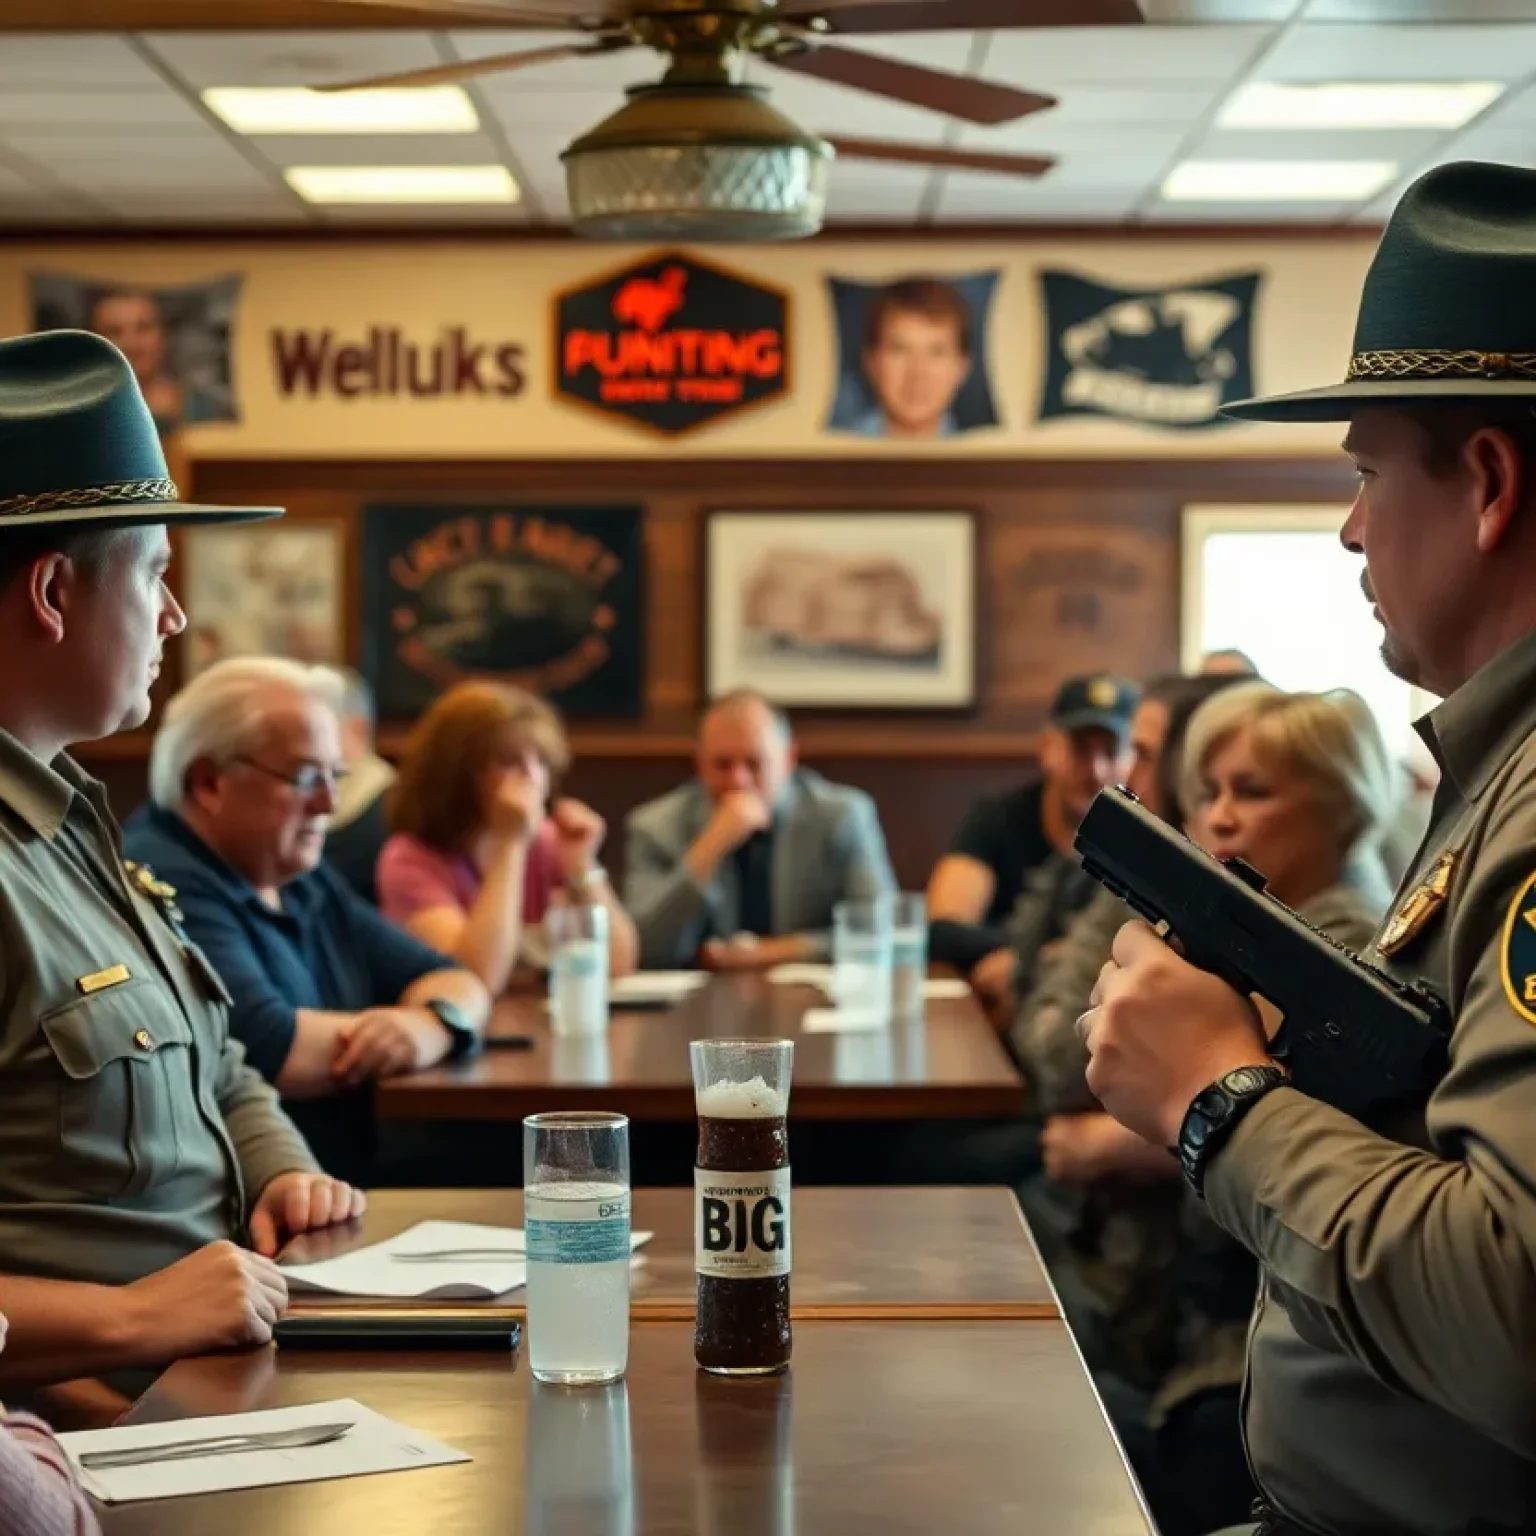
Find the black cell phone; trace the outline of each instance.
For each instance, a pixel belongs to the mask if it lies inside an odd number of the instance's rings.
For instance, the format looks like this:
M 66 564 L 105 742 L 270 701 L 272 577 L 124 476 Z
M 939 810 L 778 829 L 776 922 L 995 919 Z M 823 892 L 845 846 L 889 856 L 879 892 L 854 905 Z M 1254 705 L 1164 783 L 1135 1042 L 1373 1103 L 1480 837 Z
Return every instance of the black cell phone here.
M 319 1349 L 401 1349 L 412 1350 L 471 1349 L 516 1351 L 521 1343 L 522 1321 L 498 1309 L 464 1309 L 380 1311 L 300 1310 L 279 1318 L 274 1327 L 274 1339 L 278 1346 Z
M 534 1036 L 521 1034 L 500 1034 L 483 1037 L 483 1048 L 490 1050 L 521 1050 L 532 1049 L 536 1043 Z

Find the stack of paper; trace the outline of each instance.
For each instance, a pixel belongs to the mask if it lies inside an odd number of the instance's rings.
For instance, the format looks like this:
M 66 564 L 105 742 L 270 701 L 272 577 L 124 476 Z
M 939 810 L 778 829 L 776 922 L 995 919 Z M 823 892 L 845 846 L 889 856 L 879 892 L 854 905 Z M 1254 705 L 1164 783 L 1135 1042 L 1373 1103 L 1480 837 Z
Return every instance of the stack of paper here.
M 388 1239 L 319 1262 L 281 1266 L 292 1295 L 312 1293 L 375 1298 L 439 1300 L 494 1298 L 524 1285 L 526 1274 L 524 1230 L 471 1223 L 429 1221 L 419 1223 Z M 632 1252 L 649 1240 L 651 1232 L 631 1233 Z
M 836 1001 L 835 970 L 834 966 L 803 963 L 788 963 L 771 968 L 766 974 L 769 982 L 784 985 L 806 985 L 819 989 L 829 1000 Z M 970 987 L 966 979 L 955 977 L 928 977 L 923 980 L 922 995 L 925 1001 L 956 1000 L 969 996 Z
M 350 1399 L 290 1408 L 62 1434 L 59 1438 L 87 1491 L 98 1500 L 111 1504 L 306 1482 L 467 1462 L 472 1458 Z

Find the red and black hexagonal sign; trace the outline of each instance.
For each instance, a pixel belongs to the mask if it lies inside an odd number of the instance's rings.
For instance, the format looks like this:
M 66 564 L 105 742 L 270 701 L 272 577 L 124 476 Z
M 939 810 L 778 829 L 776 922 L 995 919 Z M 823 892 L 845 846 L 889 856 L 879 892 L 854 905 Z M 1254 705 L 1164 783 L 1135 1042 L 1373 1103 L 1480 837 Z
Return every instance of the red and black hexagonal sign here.
M 726 414 L 763 403 L 787 392 L 790 366 L 788 293 L 678 251 L 663 251 L 559 295 L 555 308 L 555 394 L 669 436 L 695 430 Z

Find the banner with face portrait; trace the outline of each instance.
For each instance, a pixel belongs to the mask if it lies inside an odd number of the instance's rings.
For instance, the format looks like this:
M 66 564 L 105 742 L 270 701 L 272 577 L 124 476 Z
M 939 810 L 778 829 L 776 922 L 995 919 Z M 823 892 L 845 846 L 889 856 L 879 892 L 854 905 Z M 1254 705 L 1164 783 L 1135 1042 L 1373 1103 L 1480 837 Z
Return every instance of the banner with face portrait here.
M 835 392 L 826 424 L 828 431 L 895 440 L 938 440 L 999 425 L 994 392 L 989 376 L 988 344 L 990 313 L 1000 273 L 996 270 L 962 276 L 911 274 L 883 284 L 828 277 L 838 341 L 838 369 Z
M 163 437 L 201 423 L 239 421 L 240 414 L 233 381 L 232 333 L 243 280 L 239 275 L 222 276 L 201 283 L 160 287 L 118 283 L 60 273 L 36 272 L 28 275 L 33 330 L 72 329 L 91 331 L 112 341 L 127 357 Z

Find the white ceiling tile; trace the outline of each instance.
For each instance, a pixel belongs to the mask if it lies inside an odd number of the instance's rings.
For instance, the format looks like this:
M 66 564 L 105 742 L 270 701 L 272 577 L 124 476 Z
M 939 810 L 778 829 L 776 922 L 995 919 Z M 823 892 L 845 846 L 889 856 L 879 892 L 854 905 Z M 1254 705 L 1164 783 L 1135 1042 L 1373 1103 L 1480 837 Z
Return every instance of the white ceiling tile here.
M 1156 224 L 1223 225 L 1239 223 L 1278 224 L 1333 224 L 1343 221 L 1357 211 L 1357 205 L 1332 202 L 1324 203 L 1297 203 L 1262 201 L 1250 203 L 1157 201 L 1145 213 L 1146 222 Z
M 277 184 L 271 173 L 265 174 L 236 155 L 227 160 L 194 162 L 143 160 L 112 163 L 90 162 L 53 167 L 62 183 L 90 192 L 131 192 L 164 190 L 178 193 L 201 193 L 215 198 L 227 193 L 263 192 Z
M 314 85 L 440 64 L 430 33 L 349 31 L 291 33 L 152 33 L 142 35 L 152 50 L 195 90 L 222 85 L 249 86 Z
M 860 161 L 845 160 L 834 165 L 829 181 L 827 203 L 828 217 L 845 222 L 857 218 L 901 216 L 914 219 L 933 171 L 928 168 Z
M 15 130 L 0 130 L 0 143 L 31 161 L 60 171 L 96 165 L 115 166 L 145 162 L 182 165 L 191 168 L 213 168 L 243 158 L 233 144 L 201 123 L 196 131 L 160 133 L 112 133 L 100 127 L 82 132 L 38 134 Z
M 1512 126 L 1525 125 L 1536 134 L 1536 85 L 1528 84 L 1522 87 L 1512 87 L 1478 121 L 1480 126 L 1495 124 Z
M 1514 80 L 1526 76 L 1536 61 L 1536 26 L 1456 26 L 1446 24 L 1427 26 L 1308 25 L 1282 37 L 1257 72 L 1255 78 L 1296 82 L 1339 80 Z
M 1141 0 L 1143 14 L 1149 24 L 1183 24 L 1196 23 L 1211 24 L 1280 23 L 1288 20 L 1306 0 Z
M 1389 161 L 1401 166 L 1412 164 L 1433 151 L 1444 139 L 1442 132 L 1414 130 L 1303 131 L 1213 129 L 1204 135 L 1184 158 L 1301 161 L 1322 160 Z
M 1124 130 L 1145 127 L 1188 127 L 1210 111 L 1225 92 L 1225 83 L 1192 83 L 1159 88 L 1152 83 L 1142 88 L 1127 85 L 1103 86 L 1076 84 L 1061 89 L 1056 106 L 1016 122 L 1021 131 L 1046 122 L 1065 127 L 1112 127 Z
M 545 138 L 565 140 L 603 121 L 622 105 L 623 95 L 597 89 L 593 91 L 572 91 L 556 95 L 540 92 L 509 92 L 504 95 L 487 95 L 487 105 L 491 115 L 514 141 L 529 133 Z
M 1477 23 L 1536 21 L 1536 0 L 1311 0 L 1304 14 L 1311 21 L 1385 22 L 1389 21 Z
M 1450 143 L 1426 155 L 1421 162 L 1424 166 L 1455 160 L 1474 159 L 1517 165 L 1536 166 L 1536 124 L 1525 130 L 1494 124 L 1487 124 L 1475 127 L 1459 135 Z
M 40 194 L 44 189 L 38 186 L 25 172 L 23 167 L 0 161 L 0 197 L 9 196 L 30 196 Z
M 447 225 L 451 226 L 521 224 L 529 222 L 526 204 L 435 205 L 419 204 L 403 205 L 328 205 L 317 210 L 321 220 L 328 225 Z
M 898 137 L 935 143 L 953 119 L 935 112 L 829 82 L 772 67 L 757 77 L 758 82 L 769 87 L 772 104 L 809 131 L 865 137 Z
M 1177 84 L 1187 82 L 1226 82 L 1248 63 L 1272 32 L 1265 26 L 1154 27 L 1135 28 L 1060 28 L 995 32 L 981 66 L 982 74 L 1012 85 L 1059 95 L 1074 83 Z
M 100 201 L 121 218 L 134 224 L 192 224 L 202 226 L 267 223 L 300 227 L 311 223 L 302 204 L 277 198 L 269 198 L 216 195 L 205 192 L 172 194 L 162 190 L 154 194 L 102 195 Z
M 35 91 L 51 85 L 76 90 L 84 88 L 160 88 L 162 81 L 138 53 L 122 37 L 90 34 L 63 36 L 23 34 L 7 34 L 0 50 L 0 88 L 22 87 Z
M 1148 129 L 1129 136 L 1112 129 L 1073 129 L 1059 127 L 1042 114 L 1037 118 L 994 128 L 966 126 L 958 136 L 959 147 L 973 150 L 1048 154 L 1056 156 L 1060 163 L 1055 174 L 1064 174 L 1081 184 L 1118 182 L 1167 165 L 1179 152 L 1185 136 L 1180 130 Z
M 37 130 L 54 129 L 74 130 L 85 124 L 99 125 L 118 133 L 165 126 L 191 126 L 205 122 L 196 108 L 168 87 L 163 85 L 132 91 L 102 89 L 78 91 L 8 88 L 0 91 L 0 135 L 13 128 Z
M 1129 214 L 1143 188 L 1138 185 L 1110 188 L 1062 186 L 1052 173 L 1035 181 L 1023 178 L 953 171 L 945 175 L 936 212 L 939 222 L 1023 220 L 1114 222 Z
M 976 34 L 962 31 L 942 31 L 925 33 L 909 33 L 887 36 L 865 36 L 837 39 L 834 46 L 846 51 L 861 51 L 914 64 L 919 64 L 954 73 L 966 74 Z M 1001 83 L 1011 83 L 1005 77 Z
M 500 148 L 482 134 L 420 135 L 366 135 L 261 136 L 249 142 L 269 163 L 281 167 L 305 165 L 357 165 L 380 166 L 454 165 L 502 163 Z

